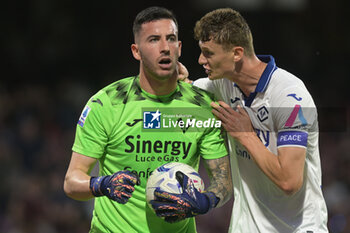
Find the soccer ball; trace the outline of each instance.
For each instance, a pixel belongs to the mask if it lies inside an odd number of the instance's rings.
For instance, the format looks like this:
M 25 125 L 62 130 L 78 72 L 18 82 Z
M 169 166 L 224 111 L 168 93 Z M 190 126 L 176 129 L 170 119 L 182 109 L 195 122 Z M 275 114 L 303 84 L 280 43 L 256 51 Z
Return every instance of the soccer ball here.
M 193 183 L 195 188 L 200 192 L 204 191 L 204 183 L 200 176 L 196 170 L 190 166 L 184 163 L 172 162 L 173 163 L 168 163 L 161 166 L 154 170 L 151 175 L 148 179 L 146 187 L 146 199 L 148 203 L 152 200 L 154 200 L 154 191 L 158 186 L 162 190 L 170 193 L 181 194 L 183 191 L 181 186 L 176 179 L 176 172 L 181 171 L 191 179 Z

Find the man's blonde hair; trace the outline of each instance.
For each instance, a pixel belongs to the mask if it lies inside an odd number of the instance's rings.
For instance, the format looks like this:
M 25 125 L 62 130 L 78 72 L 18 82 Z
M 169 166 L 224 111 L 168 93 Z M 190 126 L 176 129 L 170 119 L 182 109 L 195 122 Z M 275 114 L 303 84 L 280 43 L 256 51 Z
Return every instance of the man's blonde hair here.
M 217 43 L 222 45 L 224 49 L 230 49 L 236 46 L 244 47 L 246 56 L 250 56 L 254 55 L 254 51 L 252 34 L 246 20 L 242 17 L 240 13 L 230 8 L 222 8 L 209 12 L 198 21 L 197 20 L 194 30 L 194 36 L 196 40 L 205 42 L 206 41 L 212 40 Z

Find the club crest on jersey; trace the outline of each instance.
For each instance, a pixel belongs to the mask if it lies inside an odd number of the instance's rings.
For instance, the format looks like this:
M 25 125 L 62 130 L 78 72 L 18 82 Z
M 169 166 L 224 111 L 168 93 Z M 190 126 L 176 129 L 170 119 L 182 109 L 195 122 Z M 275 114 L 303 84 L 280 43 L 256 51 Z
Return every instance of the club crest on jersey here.
M 143 112 L 143 128 L 146 129 L 157 129 L 161 128 L 161 111 L 160 113 L 158 109 L 157 111 L 147 111 Z
M 78 121 L 78 125 L 81 125 L 79 126 L 83 127 L 87 117 L 91 109 L 89 106 L 86 106 L 83 111 Z
M 266 121 L 264 120 L 268 119 L 268 115 L 269 113 L 266 107 L 264 105 L 262 108 L 261 106 L 258 110 L 257 116 L 260 121 L 261 122 Z

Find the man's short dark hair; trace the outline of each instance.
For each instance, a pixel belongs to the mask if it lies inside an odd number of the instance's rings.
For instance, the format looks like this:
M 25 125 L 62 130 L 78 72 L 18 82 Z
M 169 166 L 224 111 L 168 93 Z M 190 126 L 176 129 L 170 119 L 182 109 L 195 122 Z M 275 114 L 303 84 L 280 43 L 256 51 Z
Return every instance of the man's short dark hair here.
M 153 21 L 163 19 L 169 19 L 173 20 L 176 25 L 177 29 L 178 27 L 178 23 L 174 14 L 169 10 L 165 8 L 156 6 L 154 6 L 145 9 L 138 13 L 134 21 L 133 26 L 133 32 L 134 36 L 140 31 L 142 24 Z

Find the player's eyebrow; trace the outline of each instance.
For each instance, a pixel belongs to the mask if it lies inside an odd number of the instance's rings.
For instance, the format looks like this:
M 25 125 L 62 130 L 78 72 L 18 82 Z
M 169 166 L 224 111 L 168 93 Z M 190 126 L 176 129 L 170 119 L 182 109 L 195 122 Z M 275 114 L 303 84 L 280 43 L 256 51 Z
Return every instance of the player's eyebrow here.
M 150 35 L 145 39 L 149 40 L 147 39 L 154 38 L 159 38 L 162 36 L 158 35 Z
M 176 37 L 177 39 L 177 35 L 173 33 L 166 35 L 167 38 L 172 37 Z
M 155 34 L 151 34 L 153 35 L 150 35 L 146 38 L 147 40 L 151 38 L 159 38 L 163 35 Z M 166 37 L 167 38 L 173 37 L 177 38 L 177 35 L 174 33 L 169 33 L 171 34 L 167 34 Z
M 201 47 L 201 51 L 204 55 L 204 53 L 208 55 L 214 54 L 212 50 L 208 48 L 204 47 Z

